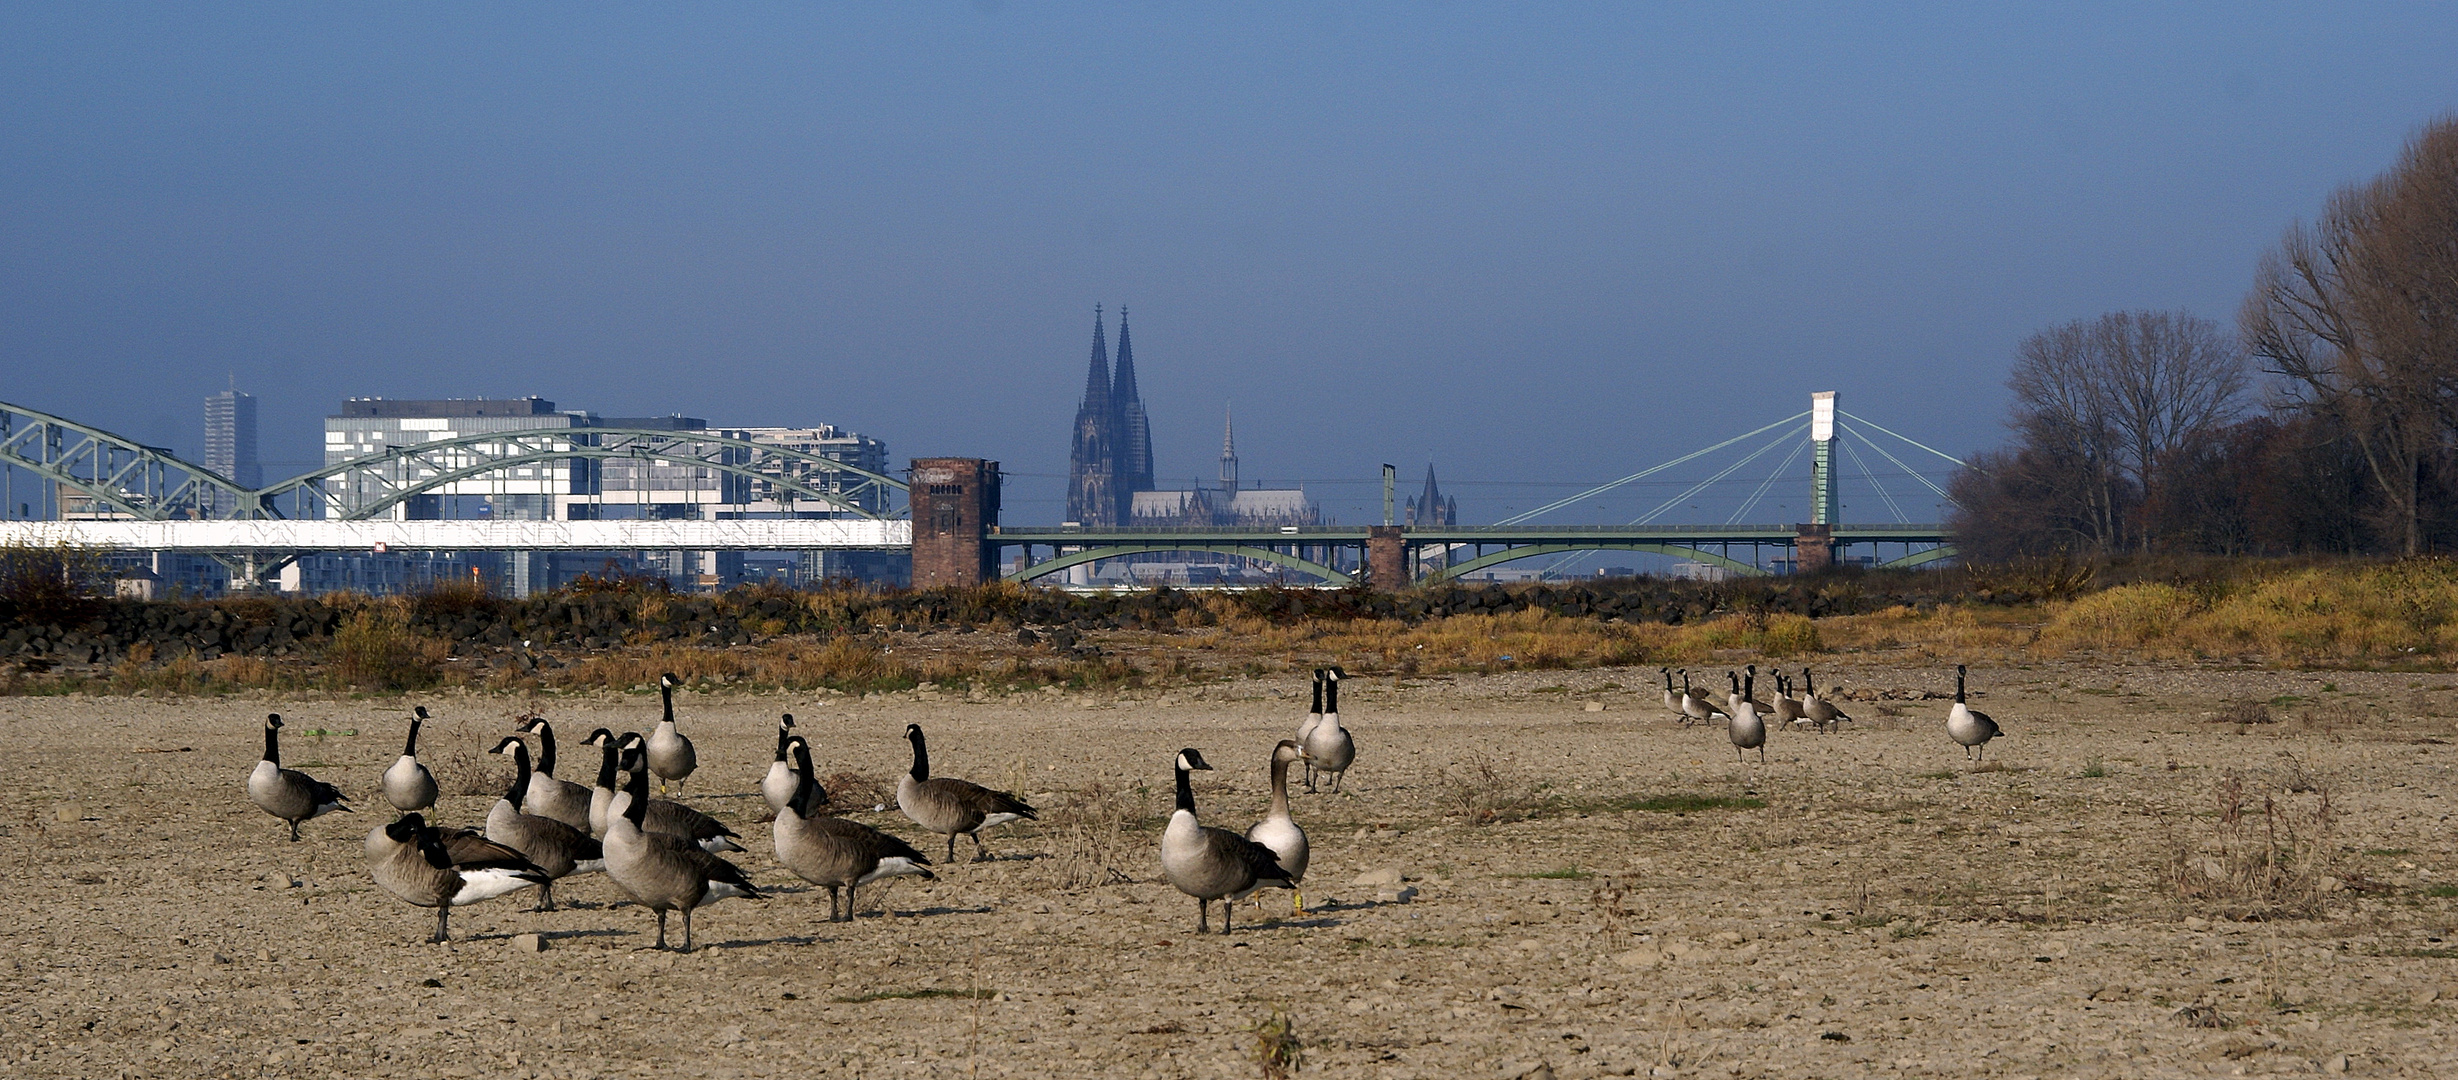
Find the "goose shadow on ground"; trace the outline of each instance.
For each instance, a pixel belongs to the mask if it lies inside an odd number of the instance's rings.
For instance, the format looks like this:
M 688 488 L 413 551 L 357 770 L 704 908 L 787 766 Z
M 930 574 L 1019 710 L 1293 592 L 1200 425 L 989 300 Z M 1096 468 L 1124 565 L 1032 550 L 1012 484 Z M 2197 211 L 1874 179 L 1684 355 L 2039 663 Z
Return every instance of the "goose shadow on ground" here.
M 737 949 L 763 946 L 786 945 L 806 946 L 836 939 L 805 935 L 785 935 L 771 938 L 723 941 L 696 945 L 695 951 L 710 949 Z
M 638 936 L 638 931 L 613 928 L 597 928 L 553 931 L 512 931 L 471 934 L 459 939 L 466 941 L 504 941 L 523 934 L 534 933 L 544 941 L 598 937 Z

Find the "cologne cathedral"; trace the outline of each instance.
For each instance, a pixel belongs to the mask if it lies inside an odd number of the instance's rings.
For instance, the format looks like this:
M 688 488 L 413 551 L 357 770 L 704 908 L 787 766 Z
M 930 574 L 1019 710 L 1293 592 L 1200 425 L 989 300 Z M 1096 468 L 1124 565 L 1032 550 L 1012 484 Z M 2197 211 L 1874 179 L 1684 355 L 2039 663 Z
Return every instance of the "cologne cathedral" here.
M 1098 306 L 1084 395 L 1073 426 L 1066 522 L 1090 528 L 1134 526 L 1229 525 L 1268 527 L 1317 524 L 1319 513 L 1300 488 L 1258 489 L 1239 485 L 1233 435 L 1225 429 L 1219 489 L 1160 490 L 1156 486 L 1149 421 L 1138 391 L 1127 312 L 1122 308 L 1113 368 L 1101 310 Z
M 1113 374 L 1100 307 L 1096 307 L 1096 320 L 1085 392 L 1074 424 L 1066 521 L 1089 527 L 1115 527 L 1132 522 L 1133 492 L 1153 489 L 1153 464 L 1148 420 L 1138 392 L 1126 312 L 1122 307 L 1115 370 Z

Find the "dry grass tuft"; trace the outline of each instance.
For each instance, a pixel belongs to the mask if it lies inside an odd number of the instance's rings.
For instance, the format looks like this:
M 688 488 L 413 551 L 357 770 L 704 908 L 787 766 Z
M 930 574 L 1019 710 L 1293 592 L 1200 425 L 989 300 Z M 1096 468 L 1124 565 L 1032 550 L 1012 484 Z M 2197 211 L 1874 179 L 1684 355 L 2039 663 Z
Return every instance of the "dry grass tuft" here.
M 828 811 L 834 813 L 863 810 L 894 803 L 895 786 L 893 782 L 871 775 L 848 770 L 842 770 L 817 778 L 821 789 L 827 793 L 829 801 Z
M 336 632 L 327 653 L 330 677 L 339 689 L 409 690 L 433 686 L 438 680 L 438 667 L 451 652 L 450 643 L 413 634 L 408 628 L 407 600 L 396 597 L 369 603 L 351 616 Z
M 2275 717 L 2268 702 L 2254 699 L 2244 699 L 2227 703 L 2210 718 L 2213 723 L 2241 725 L 2269 724 L 2275 722 Z
M 1060 804 L 1042 817 L 1043 831 L 1048 839 L 1052 857 L 1044 863 L 1050 884 L 1062 890 L 1132 882 L 1132 877 L 1119 867 L 1130 861 L 1129 832 L 1145 815 L 1135 796 L 1096 781 L 1068 794 Z
M 2342 886 L 2332 871 L 2333 804 L 2328 789 L 2298 763 L 2283 777 L 2258 779 L 2230 770 L 2213 788 L 2214 815 L 2208 832 L 2200 837 L 2182 837 L 2172 856 L 2170 874 L 2179 895 L 2197 908 L 2233 918 L 2310 917 L 2320 912 L 2328 895 Z
M 1531 786 L 1503 774 L 1489 758 L 1477 754 L 1462 762 L 1442 768 L 1436 777 L 1437 801 L 1446 815 L 1454 816 L 1471 825 L 1485 825 L 1526 820 L 1541 812 L 1548 803 Z
M 1249 1030 L 1254 1039 L 1249 1058 L 1258 1066 L 1262 1080 L 1285 1080 L 1296 1073 L 1302 1065 L 1303 1044 L 1293 1033 L 1293 1020 L 1284 1010 L 1274 1009 L 1267 1018 L 1257 1021 Z
M 419 759 L 432 772 L 443 795 L 500 796 L 508 789 L 515 771 L 509 757 L 485 752 L 514 726 L 508 714 L 502 718 L 476 719 L 447 712 L 428 721 L 421 734 Z M 393 740 L 407 731 L 406 710 L 394 710 L 363 724 Z M 595 762 L 594 747 L 581 747 L 591 752 L 590 761 Z

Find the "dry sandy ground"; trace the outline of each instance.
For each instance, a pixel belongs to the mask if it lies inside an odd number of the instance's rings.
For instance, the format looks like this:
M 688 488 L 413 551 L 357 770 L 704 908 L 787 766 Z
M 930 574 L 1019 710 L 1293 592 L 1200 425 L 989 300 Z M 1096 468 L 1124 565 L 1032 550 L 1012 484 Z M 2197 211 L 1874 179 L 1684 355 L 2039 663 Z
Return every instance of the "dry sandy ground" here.
M 1253 1076 L 1251 1026 L 1281 1008 L 1305 1043 L 1304 1073 L 1343 1076 L 2145 1076 L 2316 1072 L 2458 1076 L 2458 919 L 2448 791 L 2458 677 L 2046 666 L 1976 673 L 1984 706 L 2011 730 L 1989 755 L 2007 771 L 1972 771 L 1942 733 L 1943 701 L 1856 704 L 1863 721 L 1837 735 L 1779 734 L 1753 782 L 1717 729 L 1675 726 L 1657 703 L 1652 670 L 1353 681 L 1343 709 L 1363 748 L 1345 795 L 1300 796 L 1296 811 L 1315 839 L 1309 918 L 1289 918 L 1285 893 L 1243 906 L 1234 936 L 1195 937 L 1193 903 L 1159 880 L 1155 848 L 1171 750 L 1193 744 L 1223 768 L 1197 784 L 1208 820 L 1243 828 L 1261 812 L 1267 749 L 1303 712 L 1302 678 L 1141 695 L 1041 695 L 992 701 L 684 696 L 680 711 L 704 762 L 691 799 L 752 838 L 740 862 L 776 895 L 703 910 L 698 954 L 645 952 L 653 922 L 601 877 L 571 880 L 560 913 L 524 914 L 528 893 L 457 912 L 450 945 L 424 944 L 432 919 L 371 886 L 361 855 L 378 771 L 396 755 L 408 701 L 0 699 L 0 859 L 0 1071 L 12 1076 Z M 1118 853 L 1127 882 L 1067 889 L 1045 825 L 994 831 L 995 860 L 871 889 L 857 923 L 825 924 L 825 901 L 771 861 L 756 788 L 779 708 L 800 713 L 826 771 L 891 776 L 905 764 L 902 724 L 927 724 L 938 772 L 1021 789 L 1047 806 L 1093 781 L 1124 791 L 1149 816 Z M 2177 846 L 2208 843 L 2214 785 L 2233 768 L 2256 794 L 2318 783 L 2332 798 L 2338 874 L 2354 880 L 2313 920 L 2205 921 L 2168 875 Z M 268 707 L 304 728 L 356 728 L 357 737 L 290 738 L 286 758 L 359 797 L 362 813 L 312 820 L 296 845 L 242 794 Z M 455 788 L 526 700 L 442 696 L 424 754 Z M 568 745 L 591 726 L 646 727 L 654 696 L 538 701 L 565 734 L 567 776 L 590 762 Z M 1621 796 L 1754 793 L 1768 805 L 1681 814 L 1610 808 Z M 2307 721 L 2243 728 L 2204 720 L 2223 698 L 2284 696 Z M 1463 776 L 1548 810 L 1529 820 L 1469 824 Z M 1858 688 L 1950 689 L 1950 672 L 1835 668 L 1825 681 Z M 474 824 L 494 796 L 453 795 L 442 819 Z M 1406 874 L 1415 896 L 1353 880 L 1383 868 Z M 893 810 L 860 818 L 931 845 Z M 2229 1026 L 2193 1027 L 2179 1009 L 2213 1007 Z M 545 952 L 515 950 L 523 932 L 546 934 Z

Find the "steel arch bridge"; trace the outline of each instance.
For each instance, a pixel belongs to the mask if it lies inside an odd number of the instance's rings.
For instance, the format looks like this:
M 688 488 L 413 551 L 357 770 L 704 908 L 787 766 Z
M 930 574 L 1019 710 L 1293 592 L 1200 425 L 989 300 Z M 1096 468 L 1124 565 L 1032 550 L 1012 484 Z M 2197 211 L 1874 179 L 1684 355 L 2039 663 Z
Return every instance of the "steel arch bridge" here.
M 1774 524 L 1724 526 L 1674 525 L 1636 526 L 1490 526 L 1375 529 L 1367 526 L 1308 526 L 1263 530 L 1207 527 L 1059 528 L 1000 528 L 985 539 L 995 547 L 1020 549 L 1021 564 L 1003 574 L 1005 580 L 1026 581 L 1109 558 L 1164 552 L 1213 552 L 1273 563 L 1339 586 L 1355 584 L 1377 541 L 1397 545 L 1412 580 L 1431 585 L 1524 558 L 1612 550 L 1662 554 L 1708 564 L 1744 576 L 1766 575 L 1769 570 L 1716 549 L 1744 546 L 1789 547 L 1801 541 L 1799 526 Z M 1935 525 L 1833 525 L 1824 538 L 1836 544 L 1901 545 L 1907 553 L 1883 566 L 1914 567 L 1954 556 L 1946 535 Z M 1470 554 L 1456 561 L 1438 564 L 1432 556 L 1455 557 L 1463 550 Z
M 864 518 L 884 520 L 901 516 L 900 511 L 874 512 L 860 504 L 866 492 L 884 503 L 908 487 L 904 482 L 816 454 L 699 431 L 591 427 L 486 433 L 399 447 L 305 473 L 257 492 L 269 504 L 285 496 L 332 498 L 327 483 L 340 478 L 375 493 L 375 498 L 352 502 L 343 519 L 377 518 L 412 498 L 493 473 L 563 461 L 625 459 L 704 467 L 773 485 L 802 499 L 825 503 Z M 851 477 L 851 481 L 823 482 L 822 477 Z
M 1060 543 L 1051 546 L 1065 548 L 1046 560 L 1028 563 L 1003 575 L 1006 581 L 1028 581 L 1078 566 L 1118 557 L 1155 553 L 1199 552 L 1225 554 L 1278 565 L 1316 577 L 1329 584 L 1345 586 L 1358 583 L 1357 575 L 1301 553 L 1267 545 L 1276 534 L 1213 540 L 1142 537 L 1140 544 L 1132 537 L 1121 543 L 1114 537 L 1095 537 L 1084 546 Z M 997 537 L 1006 538 L 1026 535 L 1023 530 L 1003 530 Z M 1020 544 L 1051 543 L 1049 538 L 1037 538 Z M 1070 533 L 1063 539 L 1080 539 L 1082 533 Z M 1343 540 L 1361 540 L 1363 534 Z
M 251 489 L 164 450 L 49 414 L 0 402 L 0 462 L 62 485 L 115 514 L 140 519 L 320 519 L 333 500 L 333 481 L 374 496 L 349 502 L 340 519 L 363 520 L 385 516 L 408 499 L 487 475 L 562 461 L 624 459 L 703 467 L 773 485 L 779 490 L 865 519 L 891 520 L 910 512 L 899 508 L 877 513 L 861 504 L 867 500 L 890 505 L 906 483 L 825 456 L 703 431 L 614 428 L 548 428 L 482 434 L 397 447 Z
M 0 465 L 13 466 L 57 484 L 115 512 L 140 519 L 212 518 L 216 506 L 253 507 L 252 491 L 199 465 L 183 461 L 167 450 L 143 445 L 112 433 L 57 416 L 0 402 Z

